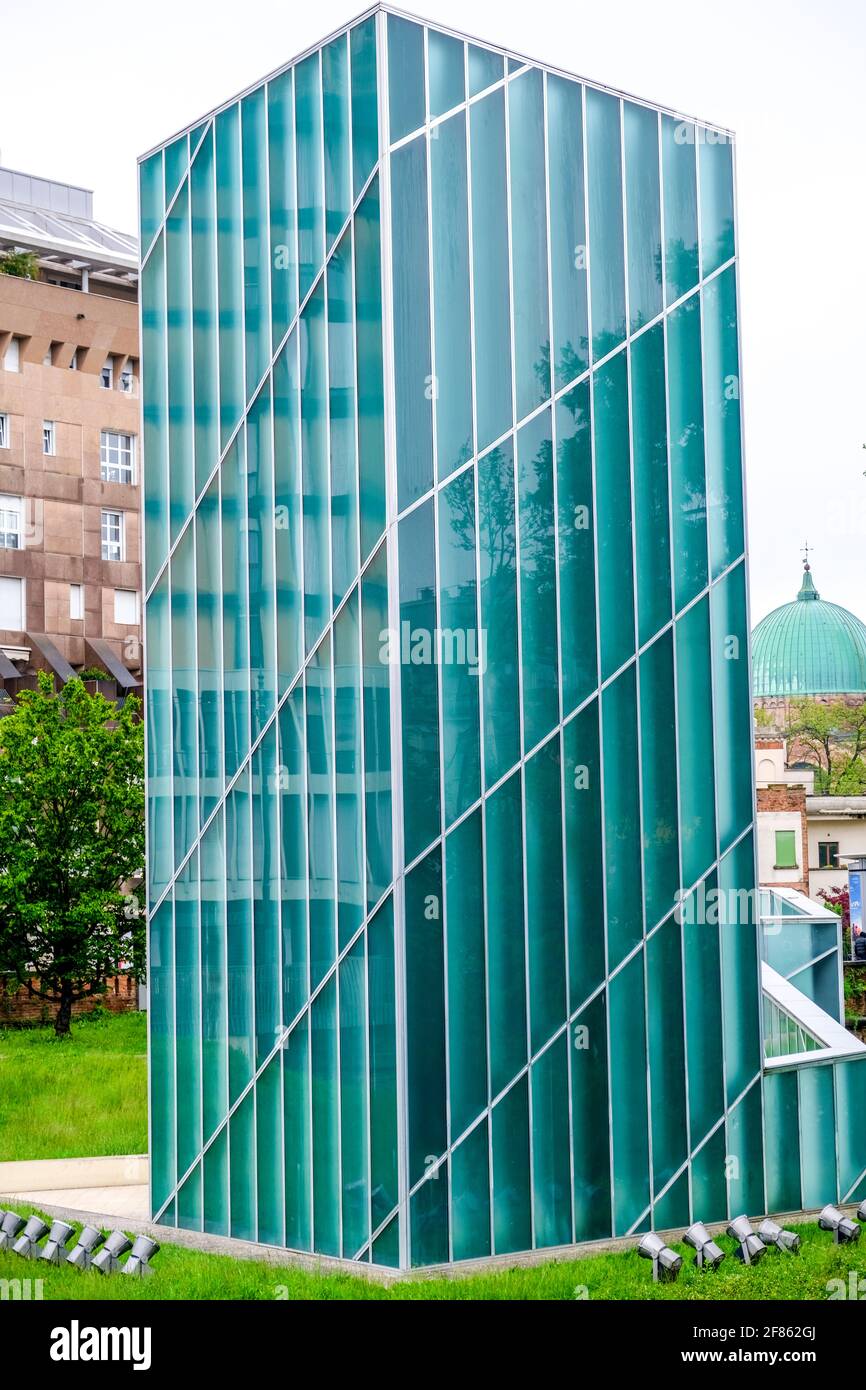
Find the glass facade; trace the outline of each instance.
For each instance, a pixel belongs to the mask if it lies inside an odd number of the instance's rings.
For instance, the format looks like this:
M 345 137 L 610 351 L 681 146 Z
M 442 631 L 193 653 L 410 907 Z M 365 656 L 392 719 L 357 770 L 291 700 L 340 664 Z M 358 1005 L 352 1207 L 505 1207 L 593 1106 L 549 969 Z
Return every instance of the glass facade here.
M 729 137 L 379 8 L 141 163 L 142 192 L 153 1210 L 158 1220 L 310 1252 L 402 1268 L 566 1244 L 764 1209 L 759 958 L 756 922 L 692 924 L 676 903 L 710 887 L 755 888 L 732 158 Z

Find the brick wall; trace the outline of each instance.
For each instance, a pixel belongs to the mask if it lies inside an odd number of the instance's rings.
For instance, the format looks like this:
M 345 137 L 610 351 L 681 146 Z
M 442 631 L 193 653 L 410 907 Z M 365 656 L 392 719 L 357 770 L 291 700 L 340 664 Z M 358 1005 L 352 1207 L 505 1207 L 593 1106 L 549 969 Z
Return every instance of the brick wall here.
M 31 996 L 24 985 L 10 995 L 0 982 L 0 1026 L 36 1023 L 53 1023 L 58 1006 Z M 109 980 L 107 990 L 104 994 L 73 1004 L 73 1016 L 89 1012 L 99 1004 L 113 1014 L 137 1009 L 137 984 L 134 978 L 126 976 Z
M 798 813 L 800 818 L 800 843 L 798 849 L 798 859 L 803 877 L 798 878 L 793 876 L 790 881 L 774 880 L 774 886 L 794 887 L 808 896 L 808 825 L 806 813 L 806 788 L 802 785 L 773 784 L 766 787 L 757 789 L 757 810 L 759 815 L 763 812 L 789 812 Z

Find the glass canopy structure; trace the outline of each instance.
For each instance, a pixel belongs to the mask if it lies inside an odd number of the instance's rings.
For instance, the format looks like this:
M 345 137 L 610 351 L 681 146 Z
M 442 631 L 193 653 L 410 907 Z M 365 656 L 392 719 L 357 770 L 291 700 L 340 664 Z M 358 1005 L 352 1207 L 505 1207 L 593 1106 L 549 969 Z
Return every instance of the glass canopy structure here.
M 426 1266 L 764 1212 L 763 1043 L 755 868 L 732 145 L 729 133 L 379 7 L 140 161 L 147 631 L 152 1201 L 159 1221 L 386 1267 Z M 849 1173 L 826 1176 L 824 1201 L 847 1195 Z M 704 910 L 709 895 L 747 906 L 723 917 Z

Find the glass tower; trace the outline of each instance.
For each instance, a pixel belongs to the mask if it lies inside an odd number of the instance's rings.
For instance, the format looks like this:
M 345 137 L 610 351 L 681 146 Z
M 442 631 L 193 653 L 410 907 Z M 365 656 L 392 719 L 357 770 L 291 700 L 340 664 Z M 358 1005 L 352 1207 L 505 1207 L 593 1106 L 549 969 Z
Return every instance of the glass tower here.
M 755 868 L 732 140 L 720 130 L 379 7 L 140 161 L 142 269 L 153 1214 L 164 1223 L 404 1269 L 765 1211 L 759 950 L 752 911 L 729 926 L 677 907 L 693 895 L 755 888 Z

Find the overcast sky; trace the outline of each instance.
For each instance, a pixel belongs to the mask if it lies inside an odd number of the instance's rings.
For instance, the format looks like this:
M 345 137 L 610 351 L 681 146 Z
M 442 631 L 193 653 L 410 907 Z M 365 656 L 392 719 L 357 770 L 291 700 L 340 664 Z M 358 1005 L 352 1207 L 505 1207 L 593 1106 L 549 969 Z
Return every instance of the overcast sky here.
M 418 0 L 423 16 L 737 131 L 744 389 L 753 622 L 796 593 L 803 540 L 813 546 L 812 566 L 821 595 L 866 617 L 864 570 L 866 531 L 866 425 L 863 336 L 866 319 L 866 183 L 863 148 L 866 58 L 866 7 L 861 0 L 727 0 L 721 4 L 667 0 L 605 0 L 572 6 L 544 0 Z M 21 4 L 5 8 L 3 24 L 4 69 L 0 91 L 0 164 L 93 188 L 97 218 L 126 231 L 136 229 L 135 159 L 142 153 L 362 11 L 364 0 L 321 0 L 309 7 L 273 0 L 146 0 L 136 7 L 107 7 L 92 0 L 42 0 L 37 9 Z

